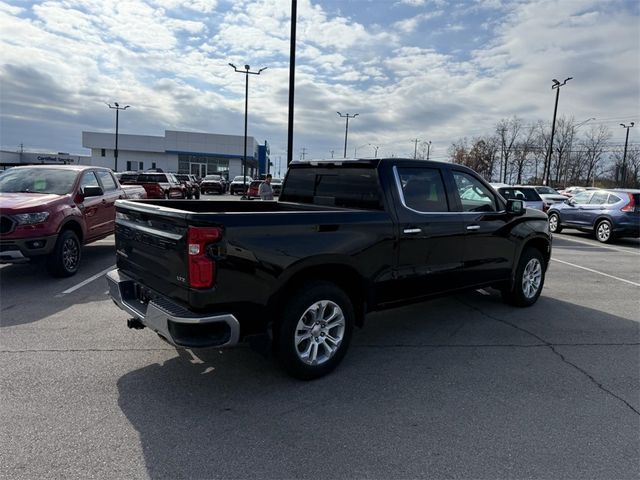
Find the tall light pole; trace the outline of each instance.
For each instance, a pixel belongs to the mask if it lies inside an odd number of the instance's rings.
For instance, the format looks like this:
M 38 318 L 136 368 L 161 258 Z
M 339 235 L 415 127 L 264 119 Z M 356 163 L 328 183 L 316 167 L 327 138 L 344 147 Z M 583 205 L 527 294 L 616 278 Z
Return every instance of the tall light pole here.
M 428 152 L 427 150 L 427 161 L 429 160 L 430 156 L 430 148 L 432 143 L 433 142 L 429 141 L 427 143 Z
M 247 136 L 248 114 L 248 81 L 249 75 L 260 75 L 267 67 L 262 68 L 257 71 L 250 71 L 250 65 L 245 65 L 243 70 L 239 70 L 234 64 L 230 63 L 228 64 L 233 68 L 235 72 L 245 74 L 245 108 L 244 131 L 244 144 L 243 167 L 243 194 L 242 198 L 246 198 L 246 179 L 247 171 L 246 173 L 247 151 Z
M 378 145 L 369 144 L 374 150 L 374 158 L 378 158 L 377 157 L 378 150 L 380 146 Z
M 622 123 L 620 125 L 626 129 L 626 135 L 622 167 L 622 187 L 625 188 L 626 186 L 626 161 L 628 142 L 629 133 L 629 129 L 633 127 L 635 123 L 631 121 L 629 126 Z
M 119 110 L 125 110 L 131 106 L 127 105 L 122 107 L 115 101 L 113 106 L 107 103 L 108 107 L 116 110 L 116 118 L 115 141 L 114 157 L 115 161 L 114 170 L 116 173 L 118 170 L 118 139 L 119 117 Z
M 354 118 L 358 116 L 359 115 L 358 113 L 351 115 L 348 113 L 344 114 L 344 115 L 339 112 L 336 113 L 342 118 L 346 118 L 345 140 L 344 147 L 344 158 L 346 158 L 347 150 L 347 149 L 348 127 L 350 118 Z
M 293 152 L 293 131 L 294 109 L 295 72 L 295 57 L 296 35 L 297 11 L 297 0 L 292 0 L 291 19 L 290 53 L 289 74 L 289 100 L 288 123 L 288 137 L 287 160 L 287 165 L 291 164 Z
M 568 77 L 561 83 L 556 79 L 552 79 L 553 84 L 552 86 L 552 90 L 557 90 L 556 95 L 554 111 L 552 125 L 552 129 L 550 141 L 547 158 L 545 162 L 545 174 L 543 180 L 543 185 L 548 185 L 550 176 L 551 162 L 551 158 L 553 151 L 553 143 L 554 137 L 557 111 L 560 89 L 563 86 L 574 77 Z
M 419 141 L 419 139 L 417 138 L 415 139 L 413 139 L 410 141 L 414 143 L 414 154 L 413 158 L 416 159 L 417 159 L 417 145 Z

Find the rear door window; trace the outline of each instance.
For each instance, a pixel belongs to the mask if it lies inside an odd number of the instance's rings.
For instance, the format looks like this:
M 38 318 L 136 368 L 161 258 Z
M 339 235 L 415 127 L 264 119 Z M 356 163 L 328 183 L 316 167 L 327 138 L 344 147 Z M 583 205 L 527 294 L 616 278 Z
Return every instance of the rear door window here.
M 438 212 L 445 212 L 449 211 L 449 207 L 441 174 L 439 169 L 433 168 L 398 168 L 397 171 L 400 184 L 402 198 L 405 206 L 410 209 L 421 213 Z
M 604 192 L 595 192 L 591 198 L 589 202 L 589 204 L 595 205 L 599 205 L 607 203 L 608 193 Z
M 291 169 L 287 177 L 281 201 L 297 202 L 349 208 L 382 210 L 383 206 L 378 181 L 377 171 L 372 168 L 338 168 L 316 167 L 306 168 Z
M 97 171 L 96 173 L 99 179 L 102 184 L 104 191 L 111 191 L 117 189 L 117 186 L 110 172 L 106 171 Z
M 607 201 L 607 204 L 613 204 L 617 203 L 621 201 L 621 199 L 615 195 L 611 194 L 610 194 Z
M 463 212 L 486 212 L 497 211 L 497 205 L 495 197 L 489 189 L 476 178 L 464 172 L 456 171 L 452 172 L 455 181 Z

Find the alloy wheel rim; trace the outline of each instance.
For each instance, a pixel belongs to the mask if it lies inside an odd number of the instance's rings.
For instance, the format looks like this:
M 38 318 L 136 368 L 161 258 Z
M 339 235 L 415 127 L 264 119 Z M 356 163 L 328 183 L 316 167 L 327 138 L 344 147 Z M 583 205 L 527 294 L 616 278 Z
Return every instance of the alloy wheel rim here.
M 320 300 L 311 305 L 302 315 L 297 324 L 294 337 L 294 344 L 296 353 L 299 359 L 306 364 L 315 366 L 323 364 L 330 360 L 335 354 L 344 338 L 346 322 L 344 314 L 339 305 L 329 300 Z
M 556 215 L 551 215 L 550 219 L 549 217 L 549 222 L 550 230 L 553 232 L 555 232 L 557 228 L 558 224 L 558 219 Z
M 68 271 L 74 271 L 77 267 L 79 258 L 79 249 L 77 243 L 73 239 L 69 238 L 64 241 L 62 252 L 62 258 L 64 267 Z
M 605 222 L 602 222 L 598 227 L 598 236 L 600 240 L 608 240 L 610 236 L 610 229 L 609 225 Z
M 522 290 L 526 298 L 531 299 L 536 295 L 540 288 L 542 277 L 542 268 L 539 260 L 535 258 L 529 260 L 524 270 L 522 278 Z

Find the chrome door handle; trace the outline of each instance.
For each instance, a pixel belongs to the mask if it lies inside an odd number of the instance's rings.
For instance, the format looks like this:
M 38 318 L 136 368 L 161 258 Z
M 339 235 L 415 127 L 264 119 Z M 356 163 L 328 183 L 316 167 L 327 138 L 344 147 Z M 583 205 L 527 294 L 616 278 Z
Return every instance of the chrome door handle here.
M 469 231 L 475 231 L 480 229 L 480 226 L 478 225 L 470 225 L 465 228 Z
M 403 233 L 408 234 L 415 234 L 420 233 L 423 231 L 419 228 L 405 228 L 403 231 Z

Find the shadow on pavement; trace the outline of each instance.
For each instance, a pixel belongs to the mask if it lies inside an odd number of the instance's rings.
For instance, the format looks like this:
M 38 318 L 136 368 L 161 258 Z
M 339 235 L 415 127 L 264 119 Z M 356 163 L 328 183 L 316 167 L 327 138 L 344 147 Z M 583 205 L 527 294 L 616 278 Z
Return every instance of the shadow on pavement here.
M 115 264 L 115 250 L 113 244 L 96 244 L 84 246 L 80 269 L 76 275 L 66 278 L 56 278 L 49 275 L 43 262 L 11 265 L 5 265 L 0 270 L 0 327 L 7 327 L 31 323 L 54 314 L 69 307 L 69 299 L 61 293 L 78 284 L 110 266 Z M 105 299 L 106 283 L 104 279 L 97 279 L 82 290 L 83 295 L 74 295 L 73 304 L 92 302 Z
M 637 475 L 638 421 L 638 346 L 638 323 L 623 318 L 545 297 L 529 309 L 512 309 L 501 304 L 498 297 L 472 293 L 372 315 L 364 330 L 358 332 L 343 365 L 332 375 L 309 383 L 289 379 L 273 363 L 246 349 L 181 351 L 173 359 L 125 374 L 118 382 L 120 408 L 138 434 L 150 478 L 425 478 L 462 477 L 629 478 Z M 585 357 L 581 354 L 585 348 L 604 348 L 609 354 Z

